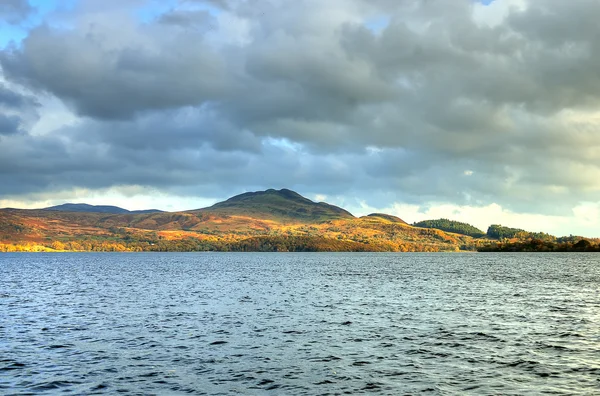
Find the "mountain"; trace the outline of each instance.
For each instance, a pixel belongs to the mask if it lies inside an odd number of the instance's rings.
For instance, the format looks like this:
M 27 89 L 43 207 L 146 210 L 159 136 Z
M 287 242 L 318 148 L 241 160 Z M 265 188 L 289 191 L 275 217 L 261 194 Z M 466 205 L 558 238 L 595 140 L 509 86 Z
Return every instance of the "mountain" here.
M 339 219 L 351 219 L 355 218 L 351 213 L 339 207 L 322 202 L 315 202 L 289 189 L 276 190 L 271 188 L 265 191 L 249 192 L 238 195 L 210 207 L 191 212 L 233 216 L 238 215 L 256 217 L 266 220 L 273 220 L 287 222 L 321 222 Z
M 287 189 L 250 192 L 237 195 L 210 207 L 185 212 L 129 211 L 113 206 L 95 206 L 83 204 L 67 204 L 38 210 L 0 209 L 0 251 L 260 251 L 445 251 L 474 250 L 494 241 L 487 237 L 480 238 L 410 225 L 398 217 L 382 213 L 376 213 L 358 218 L 342 208 L 322 202 L 315 202 Z
M 134 214 L 154 213 L 158 213 L 163 212 L 156 209 L 140 210 L 131 211 L 116 206 L 104 205 L 92 205 L 81 203 L 65 203 L 65 204 L 49 207 L 40 210 L 56 211 L 75 212 L 102 213 L 113 214 L 127 214 L 125 213 Z

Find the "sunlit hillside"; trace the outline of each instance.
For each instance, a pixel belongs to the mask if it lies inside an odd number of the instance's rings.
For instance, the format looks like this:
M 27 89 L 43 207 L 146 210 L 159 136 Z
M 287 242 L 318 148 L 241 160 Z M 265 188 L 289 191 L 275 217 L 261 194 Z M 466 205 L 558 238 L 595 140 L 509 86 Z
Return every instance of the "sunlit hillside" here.
M 341 208 L 324 203 L 316 203 L 292 191 L 283 189 L 242 194 L 208 208 L 184 212 L 171 213 L 167 212 L 135 214 L 129 213 L 106 213 L 5 209 L 0 212 L 0 242 L 5 250 L 40 250 L 44 249 L 86 251 L 210 251 L 248 250 L 285 251 L 454 251 L 462 249 L 473 250 L 479 242 L 469 236 L 410 226 L 397 217 L 384 214 L 374 214 L 358 218 Z
M 407 252 L 468 251 L 480 250 L 495 251 L 525 251 L 537 250 L 550 251 L 581 250 L 594 251 L 600 241 L 592 240 L 578 244 L 582 237 L 558 238 L 551 235 L 492 225 L 486 233 L 467 224 L 443 219 L 426 221 L 411 226 L 396 216 L 378 213 L 357 218 L 344 209 L 325 203 L 315 203 L 291 190 L 270 190 L 242 194 L 207 208 L 183 212 L 124 213 L 120 208 L 110 207 L 114 213 L 106 213 L 104 206 L 100 212 L 0 209 L 0 251 L 374 251 Z

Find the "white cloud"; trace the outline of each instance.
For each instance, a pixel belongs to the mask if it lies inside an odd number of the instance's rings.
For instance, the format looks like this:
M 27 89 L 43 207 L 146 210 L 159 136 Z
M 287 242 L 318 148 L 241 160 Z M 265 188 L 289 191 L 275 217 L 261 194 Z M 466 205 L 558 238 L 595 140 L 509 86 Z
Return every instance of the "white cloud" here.
M 573 208 L 573 213 L 575 217 L 576 221 L 583 225 L 592 227 L 593 226 L 600 228 L 600 202 L 582 202 L 581 204 Z M 600 233 L 600 230 L 597 232 Z
M 327 199 L 327 195 L 320 194 L 316 194 L 314 198 L 315 201 L 318 202 L 325 202 Z
M 502 23 L 512 10 L 524 10 L 527 6 L 527 0 L 495 0 L 488 4 L 485 4 L 478 2 L 473 5 L 473 17 L 476 23 L 492 27 L 498 26 Z
M 106 189 L 94 190 L 83 188 L 35 194 L 30 195 L 27 200 L 19 199 L 0 199 L 0 208 L 10 207 L 28 209 L 37 209 L 67 203 L 85 203 L 93 205 L 112 205 L 131 210 L 156 209 L 168 211 L 180 211 L 197 209 L 213 205 L 217 200 L 190 196 L 181 196 L 141 186 L 119 186 Z

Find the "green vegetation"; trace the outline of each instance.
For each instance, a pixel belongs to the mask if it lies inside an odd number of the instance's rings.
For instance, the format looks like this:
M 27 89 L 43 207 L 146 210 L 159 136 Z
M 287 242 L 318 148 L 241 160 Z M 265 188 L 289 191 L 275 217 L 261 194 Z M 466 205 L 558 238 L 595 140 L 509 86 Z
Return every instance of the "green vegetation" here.
M 520 239 L 538 239 L 544 241 L 556 241 L 556 237 L 542 232 L 529 232 L 521 229 L 505 227 L 500 225 L 491 225 L 487 231 L 487 236 L 491 238 L 502 240 L 515 238 Z
M 490 225 L 487 231 L 487 236 L 491 238 L 500 239 L 505 239 L 518 237 L 516 236 L 520 234 L 523 235 L 528 233 L 521 229 L 505 227 L 504 226 L 493 224 L 495 225 Z
M 442 218 L 443 219 L 431 220 L 426 220 L 412 224 L 417 227 L 428 228 L 432 228 L 442 230 L 447 232 L 451 232 L 470 236 L 475 238 L 479 238 L 485 236 L 485 233 L 477 228 L 469 224 L 451 220 Z
M 478 251 L 489 252 L 596 252 L 600 251 L 600 240 L 593 239 L 574 236 L 556 238 L 555 236 L 541 232 L 530 232 L 520 229 L 505 227 L 498 225 L 493 225 L 488 228 L 488 237 L 498 240 L 498 242 L 484 245 L 478 247 Z
M 394 251 L 390 245 L 382 244 L 371 245 L 366 243 L 351 241 L 342 241 L 334 239 L 319 237 L 302 236 L 294 237 L 275 237 L 265 236 L 246 239 L 236 243 L 229 248 L 233 251 L 249 251 L 272 252 L 339 252 L 343 251 L 354 252 L 381 251 Z
M 500 242 L 483 246 L 477 249 L 482 252 L 600 252 L 600 243 L 594 243 L 586 239 L 581 239 L 575 243 L 569 242 L 559 242 L 557 243 L 534 238 L 526 241 L 510 242 L 502 243 Z

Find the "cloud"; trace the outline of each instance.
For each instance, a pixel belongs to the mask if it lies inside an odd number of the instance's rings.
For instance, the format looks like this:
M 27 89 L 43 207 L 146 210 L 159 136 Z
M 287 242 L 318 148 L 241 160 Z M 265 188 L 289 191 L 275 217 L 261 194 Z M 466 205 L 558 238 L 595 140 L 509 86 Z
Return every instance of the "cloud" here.
M 194 4 L 202 4 L 214 7 L 218 9 L 226 9 L 224 10 L 230 9 L 235 2 L 235 0 L 180 0 L 180 4 L 181 3 L 185 5 Z
M 32 30 L 19 49 L 5 50 L 0 59 L 6 77 L 13 81 L 27 86 L 34 90 L 55 95 L 73 106 L 79 114 L 104 119 L 125 119 L 142 112 L 192 105 L 200 105 L 209 98 L 218 98 L 229 84 L 223 70 L 225 66 L 219 55 L 199 40 L 194 42 L 193 49 L 189 45 L 192 39 L 186 36 L 192 33 L 163 34 L 164 24 L 137 29 L 128 21 L 120 21 L 118 25 L 102 19 L 73 31 L 54 29 L 47 26 L 41 26 Z
M 5 84 L 0 83 L 0 106 L 10 109 L 19 109 L 27 106 L 31 106 L 36 104 L 36 100 L 34 98 L 23 95 L 15 91 L 8 88 Z
M 20 133 L 27 133 L 27 128 L 31 127 L 33 123 L 37 120 L 37 109 L 39 105 L 38 101 L 33 96 L 25 95 L 8 87 L 0 81 L 0 137 Z
M 158 19 L 158 21 L 165 24 L 178 26 L 184 28 L 191 28 L 200 29 L 206 32 L 212 29 L 211 23 L 215 22 L 209 11 L 201 10 L 188 11 L 174 10 L 163 14 Z
M 598 140 L 600 92 L 600 47 L 594 39 L 600 32 L 593 18 L 600 6 L 592 0 L 569 4 L 559 1 L 497 0 L 487 5 L 467 0 L 452 3 L 437 1 L 346 0 L 286 2 L 275 0 L 258 5 L 242 1 L 182 1 L 168 9 L 149 9 L 153 2 L 85 2 L 80 6 L 31 29 L 20 45 L 0 51 L 0 66 L 10 86 L 0 86 L 0 105 L 7 110 L 0 150 L 0 194 L 22 195 L 69 188 L 105 189 L 113 186 L 140 185 L 175 194 L 222 198 L 244 190 L 278 187 L 298 188 L 315 195 L 360 197 L 370 206 L 382 208 L 395 204 L 423 205 L 428 202 L 477 208 L 499 205 L 505 212 L 574 217 L 573 208 L 589 208 L 581 202 L 600 202 L 600 144 Z M 64 126 L 52 117 L 49 104 L 57 101 L 66 105 Z M 41 117 L 24 117 L 26 107 Z M 372 21 L 385 21 L 374 30 Z M 140 10 L 155 17 L 139 17 Z
M 34 10 L 27 0 L 3 0 L 0 4 L 0 19 L 10 24 L 17 24 L 21 22 L 29 16 Z
M 13 134 L 19 132 L 20 128 L 20 119 L 15 116 L 7 116 L 0 113 L 0 135 L 6 135 Z

